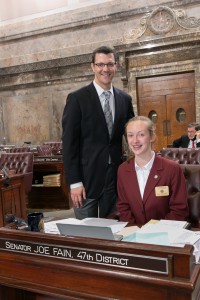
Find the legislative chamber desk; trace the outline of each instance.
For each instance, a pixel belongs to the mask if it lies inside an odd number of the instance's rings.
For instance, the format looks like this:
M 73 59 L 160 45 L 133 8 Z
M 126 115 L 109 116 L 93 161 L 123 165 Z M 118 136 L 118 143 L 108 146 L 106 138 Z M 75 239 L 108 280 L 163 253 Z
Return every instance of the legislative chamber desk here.
M 55 235 L 0 228 L 0 300 L 42 300 L 79 299 L 104 300 L 108 299 L 135 300 L 159 299 L 166 300 L 200 300 L 200 265 L 196 265 L 192 254 L 193 248 L 190 244 L 182 248 L 112 241 L 96 239 L 72 237 L 66 237 Z
M 15 174 L 17 175 L 12 175 L 11 174 L 9 178 L 0 179 L 0 227 L 4 226 L 6 223 L 6 216 L 12 214 L 19 218 L 26 219 L 27 218 L 26 203 L 25 187 L 24 185 L 25 183 L 23 174 Z

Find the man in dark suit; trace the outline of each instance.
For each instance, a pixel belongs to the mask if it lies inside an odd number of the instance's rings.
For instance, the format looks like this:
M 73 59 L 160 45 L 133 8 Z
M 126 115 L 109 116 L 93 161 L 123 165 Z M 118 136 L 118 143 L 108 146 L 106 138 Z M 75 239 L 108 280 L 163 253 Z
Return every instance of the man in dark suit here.
M 196 148 L 200 147 L 200 128 L 199 124 L 195 123 L 190 123 L 188 126 L 188 133 L 187 135 L 183 135 L 179 138 L 173 141 L 172 147 L 177 148 L 181 147 L 182 148 Z
M 82 219 L 86 217 L 98 217 L 105 218 L 115 209 L 116 199 L 116 184 L 117 170 L 119 165 L 122 161 L 122 138 L 124 131 L 124 125 L 134 114 L 130 95 L 112 86 L 112 80 L 116 71 L 116 54 L 113 49 L 104 46 L 97 49 L 93 52 L 91 67 L 94 73 L 94 81 L 89 85 L 69 94 L 63 114 L 63 155 L 66 178 L 67 183 L 70 187 L 71 198 L 73 202 L 75 215 L 78 219 Z M 107 124 L 104 111 L 107 96 L 103 92 L 109 92 L 109 112 L 111 129 Z

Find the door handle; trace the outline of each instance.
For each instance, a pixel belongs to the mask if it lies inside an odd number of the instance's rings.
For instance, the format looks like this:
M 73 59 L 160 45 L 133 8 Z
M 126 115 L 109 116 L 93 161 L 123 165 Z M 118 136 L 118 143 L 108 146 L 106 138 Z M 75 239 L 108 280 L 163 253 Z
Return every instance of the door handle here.
M 165 119 L 163 122 L 163 135 L 166 136 L 167 136 L 167 122 Z
M 166 121 L 167 137 L 168 136 L 172 135 L 171 134 L 171 124 L 169 120 Z
M 166 136 L 170 136 L 171 134 L 171 125 L 169 120 L 164 120 L 163 123 L 163 135 Z

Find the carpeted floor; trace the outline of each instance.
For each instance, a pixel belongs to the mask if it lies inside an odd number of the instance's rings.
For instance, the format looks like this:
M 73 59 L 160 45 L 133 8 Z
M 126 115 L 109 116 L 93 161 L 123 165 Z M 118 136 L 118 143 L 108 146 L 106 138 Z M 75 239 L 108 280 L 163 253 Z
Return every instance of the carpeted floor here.
M 58 210 L 54 209 L 56 210 L 50 209 L 52 210 L 44 209 L 29 209 L 28 211 L 29 213 L 34 212 L 43 212 L 44 216 L 44 217 L 47 221 L 48 218 L 49 220 L 52 219 L 58 219 L 73 218 L 75 217 L 73 209 L 63 210 Z

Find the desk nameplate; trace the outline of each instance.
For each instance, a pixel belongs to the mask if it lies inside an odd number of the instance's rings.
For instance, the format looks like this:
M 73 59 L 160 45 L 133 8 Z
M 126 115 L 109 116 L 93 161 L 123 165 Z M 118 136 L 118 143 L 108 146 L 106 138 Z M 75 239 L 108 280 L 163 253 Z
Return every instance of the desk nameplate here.
M 49 162 L 62 162 L 63 160 L 62 156 L 57 157 L 51 156 L 53 157 L 35 157 L 34 159 L 34 163 Z
M 51 257 L 59 259 L 64 259 L 70 261 L 78 261 L 101 265 L 105 265 L 130 270 L 130 269 L 134 270 L 157 273 L 167 275 L 169 275 L 169 262 L 170 260 L 168 256 L 164 257 L 148 256 L 135 254 L 117 253 L 119 252 L 106 251 L 95 249 L 91 249 L 71 247 L 60 245 L 40 243 L 28 242 L 19 240 L 9 239 L 0 238 L 0 250 L 4 250 L 8 251 L 15 252 L 40 256 Z

